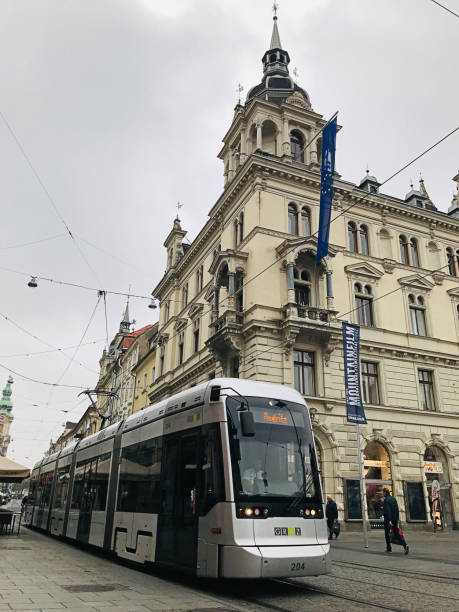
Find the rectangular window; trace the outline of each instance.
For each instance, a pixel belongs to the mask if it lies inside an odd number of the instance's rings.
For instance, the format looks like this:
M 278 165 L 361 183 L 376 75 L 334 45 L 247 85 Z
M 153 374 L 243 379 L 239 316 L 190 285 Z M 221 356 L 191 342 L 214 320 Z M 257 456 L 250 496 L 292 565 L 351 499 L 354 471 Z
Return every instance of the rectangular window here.
M 161 469 L 162 445 L 161 439 L 157 438 L 131 445 L 122 449 L 117 504 L 117 510 L 121 512 L 154 513 L 159 512 L 160 498 L 160 493 L 159 489 Z
M 378 404 L 380 403 L 378 373 L 378 364 L 375 363 L 362 361 L 361 366 L 362 387 L 363 403 Z
M 357 319 L 357 323 L 362 326 L 373 326 L 372 303 L 372 299 L 358 296 L 356 296 L 355 301 Z
M 193 345 L 194 351 L 195 353 L 199 351 L 199 345 L 200 325 L 200 319 L 196 319 L 193 324 Z
M 426 336 L 425 313 L 424 309 L 414 307 L 410 305 L 410 317 L 411 323 L 412 333 L 417 335 Z
M 67 500 L 69 480 L 70 464 L 69 465 L 59 469 L 57 473 L 56 487 L 53 506 L 55 508 L 65 508 L 66 500 Z
M 155 379 L 155 366 L 153 366 L 151 372 L 151 384 L 153 384 Z
M 362 511 L 360 489 L 360 480 L 346 480 L 346 519 L 362 519 Z
M 432 371 L 424 370 L 418 370 L 419 387 L 421 399 L 421 409 L 429 411 L 435 411 L 435 403 L 433 385 L 433 375 Z
M 184 335 L 180 334 L 179 338 L 178 347 L 178 363 L 180 366 L 183 362 L 184 354 Z
M 294 383 L 297 390 L 304 395 L 315 395 L 315 370 L 314 353 L 312 352 L 294 350 Z
M 164 355 L 163 353 L 160 357 L 160 374 L 161 376 L 164 372 Z
M 405 482 L 405 486 L 407 502 L 408 516 L 408 520 L 415 521 L 426 521 L 427 517 L 422 484 L 421 482 Z

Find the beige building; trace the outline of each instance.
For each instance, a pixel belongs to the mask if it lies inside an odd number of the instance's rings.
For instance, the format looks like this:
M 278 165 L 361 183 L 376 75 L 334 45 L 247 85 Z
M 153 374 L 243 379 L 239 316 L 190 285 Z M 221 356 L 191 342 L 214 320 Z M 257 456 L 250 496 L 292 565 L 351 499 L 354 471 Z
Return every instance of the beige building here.
M 132 374 L 135 378 L 134 393 L 132 412 L 136 412 L 150 405 L 148 393 L 153 388 L 156 378 L 156 352 L 157 346 L 156 342 L 157 338 L 158 324 L 150 326 L 147 330 L 139 339 L 142 343 L 141 349 L 139 354 L 142 355 L 132 369 Z
M 177 218 L 164 244 L 167 251 L 167 270 L 152 294 L 161 301 L 154 383 L 148 390 L 150 403 L 215 375 L 236 376 L 294 386 L 303 393 L 310 408 L 319 452 L 324 491 L 335 498 L 348 527 L 361 520 L 355 426 L 346 423 L 341 326 L 343 320 L 361 324 L 362 389 L 368 423 L 360 429 L 364 449 L 368 516 L 376 525 L 381 515 L 382 485 L 391 487 L 400 504 L 401 518 L 410 525 L 432 527 L 430 496 L 432 479 L 442 483 L 436 521 L 439 527 L 459 526 L 459 241 L 459 188 L 448 213 L 439 212 L 429 197 L 423 181 L 400 199 L 379 192 L 379 181 L 367 173 L 358 186 L 335 174 L 329 256 L 317 264 L 315 260 L 319 214 L 321 139 L 310 139 L 326 122 L 313 108 L 308 94 L 294 82 L 288 71 L 289 55 L 282 47 L 275 19 L 270 47 L 263 57 L 263 81 L 250 90 L 245 104 L 238 104 L 219 155 L 224 168 L 224 188 L 203 227 L 190 246 L 183 242 L 186 233 Z

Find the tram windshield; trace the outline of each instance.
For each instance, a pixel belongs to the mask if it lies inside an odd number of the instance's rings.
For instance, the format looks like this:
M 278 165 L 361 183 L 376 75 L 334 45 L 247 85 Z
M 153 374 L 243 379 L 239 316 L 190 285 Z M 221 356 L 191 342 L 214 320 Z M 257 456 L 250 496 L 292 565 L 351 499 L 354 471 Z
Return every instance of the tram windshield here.
M 238 499 L 253 502 L 271 499 L 271 501 L 299 501 L 303 499 L 317 503 L 321 502 L 319 479 L 313 439 L 306 408 L 300 404 L 273 399 L 253 397 L 246 398 L 254 418 L 255 436 L 242 436 L 240 420 L 241 401 L 230 396 L 227 400 L 230 438 L 232 445 L 232 459 L 235 494 Z

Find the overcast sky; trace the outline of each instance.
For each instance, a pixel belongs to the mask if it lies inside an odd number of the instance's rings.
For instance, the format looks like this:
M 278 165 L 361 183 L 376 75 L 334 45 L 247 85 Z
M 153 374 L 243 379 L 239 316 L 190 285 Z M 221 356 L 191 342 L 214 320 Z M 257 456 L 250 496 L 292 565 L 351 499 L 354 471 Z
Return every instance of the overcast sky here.
M 0 117 L 1 285 L 0 311 L 37 339 L 0 317 L 0 363 L 24 375 L 44 381 L 93 388 L 97 380 L 98 360 L 105 343 L 105 322 L 102 304 L 97 310 L 82 345 L 71 367 L 62 351 L 23 356 L 14 355 L 74 346 L 80 342 L 98 298 L 94 292 L 40 282 L 38 289 L 28 289 L 26 277 L 7 272 L 5 268 L 100 288 L 149 295 L 163 273 L 165 261 L 163 242 L 171 226 L 178 199 L 183 205 L 179 216 L 192 241 L 222 190 L 222 163 L 216 157 L 233 114 L 238 81 L 248 90 L 262 78 L 261 57 L 269 45 L 272 26 L 271 0 L 43 0 L 2 0 L 0 7 L 0 109 L 57 208 L 58 215 L 5 123 Z M 458 125 L 459 82 L 457 76 L 459 20 L 428 0 L 280 0 L 279 23 L 281 41 L 299 72 L 299 84 L 308 91 L 314 110 L 328 117 L 338 110 L 342 128 L 337 141 L 337 169 L 345 179 L 359 182 L 368 166 L 380 181 Z M 77 420 L 88 404 L 77 399 L 78 389 L 54 388 L 13 377 L 14 422 L 9 456 L 30 466 L 58 435 L 65 420 Z M 385 192 L 402 198 L 422 171 L 429 194 L 439 209 L 446 212 L 455 190 L 451 179 L 459 168 L 459 137 L 458 133 L 385 187 Z M 117 330 L 126 298 L 108 295 L 109 337 Z M 131 299 L 131 314 L 139 327 L 153 321 L 145 300 Z M 77 238 L 73 241 L 66 233 L 59 214 Z M 443 0 L 458 13 L 459 0 Z M 1 389 L 9 372 L 0 368 Z M 57 236 L 51 240 L 27 246 L 20 245 Z

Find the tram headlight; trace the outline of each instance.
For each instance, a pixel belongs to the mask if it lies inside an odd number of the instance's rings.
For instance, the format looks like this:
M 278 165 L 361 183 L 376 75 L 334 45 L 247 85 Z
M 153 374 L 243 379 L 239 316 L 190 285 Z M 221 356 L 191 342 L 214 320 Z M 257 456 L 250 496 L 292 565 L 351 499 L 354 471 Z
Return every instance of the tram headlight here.
M 245 516 L 250 517 L 253 515 L 253 509 L 249 507 L 246 507 L 244 511 Z
M 315 516 L 316 515 L 316 511 L 317 510 L 313 509 L 309 512 L 311 512 L 311 516 Z
M 306 516 L 310 516 L 311 512 L 308 508 L 306 509 L 305 509 L 304 513 Z

